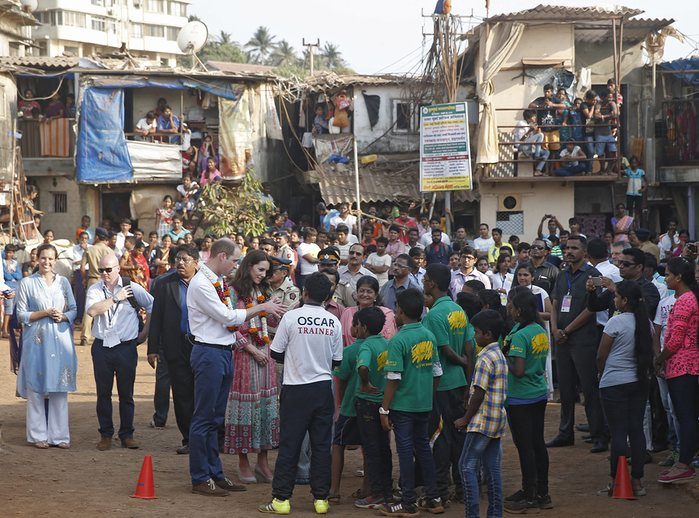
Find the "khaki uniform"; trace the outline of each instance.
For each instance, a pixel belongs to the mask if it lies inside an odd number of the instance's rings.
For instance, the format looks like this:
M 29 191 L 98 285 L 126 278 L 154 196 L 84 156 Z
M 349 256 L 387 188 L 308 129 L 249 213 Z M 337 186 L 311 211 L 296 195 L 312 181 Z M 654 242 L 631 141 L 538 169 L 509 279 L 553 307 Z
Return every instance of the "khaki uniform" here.
M 294 285 L 289 276 L 287 276 L 278 288 L 272 292 L 272 297 L 279 299 L 286 310 L 294 309 L 301 303 L 301 297 L 299 288 Z M 268 326 L 268 331 L 272 337 L 276 331 L 276 327 Z
M 333 301 L 345 307 L 353 307 L 357 305 L 357 303 L 353 296 L 355 291 L 349 281 L 343 281 L 341 280 L 336 287 L 335 292 L 333 296 Z

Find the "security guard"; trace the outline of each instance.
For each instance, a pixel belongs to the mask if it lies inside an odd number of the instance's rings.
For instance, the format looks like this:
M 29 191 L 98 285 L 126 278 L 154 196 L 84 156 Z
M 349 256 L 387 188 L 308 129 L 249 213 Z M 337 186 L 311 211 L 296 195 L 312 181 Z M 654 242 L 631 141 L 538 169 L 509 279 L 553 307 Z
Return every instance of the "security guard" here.
M 321 250 L 318 254 L 319 264 L 319 271 L 323 271 L 325 269 L 337 269 L 340 262 L 340 252 L 333 246 L 331 246 Z M 353 292 L 352 287 L 349 282 L 344 282 L 340 281 L 337 285 L 332 300 L 346 308 L 348 306 L 343 302 L 346 300 L 353 300 L 352 295 Z
M 287 311 L 295 308 L 299 305 L 301 300 L 299 288 L 296 287 L 289 276 L 291 261 L 284 258 L 269 256 L 270 266 L 272 273 L 270 280 L 270 284 L 272 289 L 272 297 L 279 299 L 284 307 Z M 276 331 L 276 327 L 269 326 L 269 332 L 272 337 Z

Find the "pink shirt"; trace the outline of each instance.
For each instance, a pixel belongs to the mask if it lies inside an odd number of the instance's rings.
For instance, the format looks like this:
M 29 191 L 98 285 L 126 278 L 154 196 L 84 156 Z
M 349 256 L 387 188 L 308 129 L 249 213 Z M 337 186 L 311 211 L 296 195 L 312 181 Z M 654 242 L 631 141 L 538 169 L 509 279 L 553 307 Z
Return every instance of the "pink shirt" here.
M 202 187 L 206 185 L 210 182 L 217 178 L 221 178 L 222 175 L 218 169 L 216 169 L 211 173 L 210 174 L 210 178 L 206 179 L 205 174 L 207 172 L 203 172 L 200 178 L 200 182 L 199 183 Z
M 358 306 L 346 308 L 342 314 L 340 320 L 342 328 L 343 346 L 346 347 L 352 344 L 356 339 L 351 334 L 352 321 L 355 313 L 359 310 Z M 391 309 L 381 306 L 376 306 L 382 310 L 386 318 L 384 326 L 381 332 L 382 336 L 388 340 L 394 336 L 397 331 L 395 321 L 394 313 Z
M 665 335 L 665 348 L 674 353 L 665 361 L 665 375 L 667 379 L 686 375 L 699 375 L 699 349 L 697 345 L 697 332 L 699 321 L 699 305 L 694 295 L 691 291 L 684 294 L 677 299 L 668 319 Z

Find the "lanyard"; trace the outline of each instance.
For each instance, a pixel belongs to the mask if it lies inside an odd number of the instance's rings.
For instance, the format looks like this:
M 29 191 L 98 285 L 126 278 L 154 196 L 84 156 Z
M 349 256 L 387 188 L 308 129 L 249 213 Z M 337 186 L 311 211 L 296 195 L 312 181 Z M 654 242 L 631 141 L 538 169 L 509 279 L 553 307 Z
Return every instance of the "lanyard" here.
M 119 305 L 122 301 L 117 301 L 113 306 L 108 309 L 107 314 L 108 324 L 108 328 L 111 328 L 114 319 Z M 107 291 L 105 286 L 103 286 L 103 291 L 106 299 L 111 298 Z
M 579 269 L 578 271 L 571 275 L 570 270 L 566 270 L 566 278 L 568 286 L 568 290 L 567 294 L 570 295 L 572 286 L 572 284 L 583 270 Z

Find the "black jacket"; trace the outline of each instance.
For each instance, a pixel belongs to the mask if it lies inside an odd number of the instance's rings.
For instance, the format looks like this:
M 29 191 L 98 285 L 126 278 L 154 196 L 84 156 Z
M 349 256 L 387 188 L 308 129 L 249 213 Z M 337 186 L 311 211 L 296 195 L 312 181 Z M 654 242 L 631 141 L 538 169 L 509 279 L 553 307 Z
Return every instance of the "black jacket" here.
M 148 354 L 162 354 L 166 361 L 184 361 L 188 364 L 192 346 L 188 341 L 186 335 L 181 332 L 180 327 L 182 312 L 180 298 L 180 278 L 175 269 L 157 278 L 150 289 L 154 299 L 148 339 Z
M 595 312 L 600 311 L 608 311 L 610 318 L 616 310 L 614 302 L 614 294 L 607 289 L 599 294 L 597 290 L 589 294 L 588 301 L 588 309 Z M 654 284 L 644 278 L 639 278 L 636 282 L 640 285 L 644 302 L 648 311 L 648 315 L 652 322 L 655 317 L 656 312 L 660 299 L 659 292 Z

